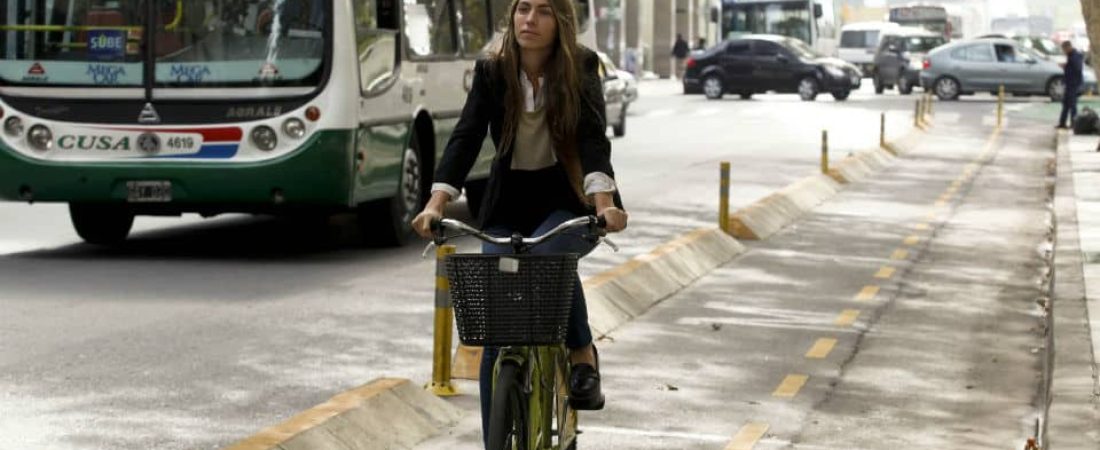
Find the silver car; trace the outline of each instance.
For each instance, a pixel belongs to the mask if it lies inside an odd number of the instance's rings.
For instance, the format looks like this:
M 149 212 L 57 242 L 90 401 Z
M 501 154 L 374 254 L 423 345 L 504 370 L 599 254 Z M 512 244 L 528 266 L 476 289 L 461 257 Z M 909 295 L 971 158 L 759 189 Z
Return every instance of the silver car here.
M 979 39 L 954 42 L 931 51 L 923 62 L 923 69 L 920 76 L 922 86 L 933 91 L 941 100 L 955 100 L 961 95 L 969 95 L 979 92 L 997 93 L 1000 86 L 1004 86 L 1006 94 L 1019 95 L 1047 95 L 1054 101 L 1060 101 L 1065 93 L 1063 70 L 1058 64 L 1042 57 L 1030 49 L 1023 48 L 1018 42 L 1008 39 Z M 1081 90 L 1095 89 L 1096 77 L 1093 69 L 1086 67 L 1084 75 L 1085 83 Z
M 603 83 L 606 108 L 605 115 L 608 125 L 612 127 L 614 136 L 619 137 L 625 136 L 627 108 L 629 103 L 626 99 L 628 87 L 627 81 L 619 76 L 619 72 L 607 55 L 597 51 L 600 58 L 599 74 Z

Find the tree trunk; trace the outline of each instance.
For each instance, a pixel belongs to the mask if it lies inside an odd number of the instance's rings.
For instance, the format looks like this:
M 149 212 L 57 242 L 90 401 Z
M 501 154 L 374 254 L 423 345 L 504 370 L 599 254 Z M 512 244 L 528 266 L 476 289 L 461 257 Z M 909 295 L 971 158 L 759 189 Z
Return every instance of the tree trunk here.
M 1090 49 L 1091 59 L 1094 64 L 1100 64 L 1100 0 L 1081 0 L 1083 15 L 1085 20 L 1088 36 L 1091 43 Z

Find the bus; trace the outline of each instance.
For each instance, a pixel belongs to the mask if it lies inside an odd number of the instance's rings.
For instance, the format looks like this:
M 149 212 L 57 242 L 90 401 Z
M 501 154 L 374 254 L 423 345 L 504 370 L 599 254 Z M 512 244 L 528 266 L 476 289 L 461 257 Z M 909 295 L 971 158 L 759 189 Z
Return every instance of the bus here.
M 717 17 L 721 38 L 726 39 L 748 34 L 770 34 L 786 36 L 802 40 L 820 53 L 830 55 L 835 54 L 837 45 L 835 12 L 830 1 L 823 3 L 813 0 L 722 0 Z
M 945 7 L 934 5 L 913 5 L 909 6 L 892 7 L 889 11 L 889 21 L 904 26 L 923 28 L 941 35 L 946 39 L 952 39 L 954 32 L 954 27 Z
M 86 242 L 110 245 L 126 239 L 136 215 L 161 215 L 241 213 L 318 216 L 351 211 L 381 244 L 400 245 L 413 236 L 409 221 L 425 202 L 435 167 L 457 121 L 472 82 L 474 62 L 492 44 L 512 0 L 6 0 L 0 14 L 0 201 L 67 203 L 74 228 Z M 477 207 L 495 150 L 487 138 L 466 190 L 469 203 Z M 579 29 L 594 36 L 590 0 L 580 0 Z

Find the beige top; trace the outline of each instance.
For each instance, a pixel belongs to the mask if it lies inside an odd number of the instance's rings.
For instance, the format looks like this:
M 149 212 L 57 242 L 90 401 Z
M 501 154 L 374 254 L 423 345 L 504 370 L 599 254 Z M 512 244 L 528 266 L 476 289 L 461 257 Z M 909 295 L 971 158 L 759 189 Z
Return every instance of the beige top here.
M 513 147 L 515 150 L 512 155 L 511 170 L 538 170 L 553 166 L 557 161 L 552 146 L 549 128 L 546 124 L 545 109 L 540 108 L 531 112 L 523 112 L 518 123 Z

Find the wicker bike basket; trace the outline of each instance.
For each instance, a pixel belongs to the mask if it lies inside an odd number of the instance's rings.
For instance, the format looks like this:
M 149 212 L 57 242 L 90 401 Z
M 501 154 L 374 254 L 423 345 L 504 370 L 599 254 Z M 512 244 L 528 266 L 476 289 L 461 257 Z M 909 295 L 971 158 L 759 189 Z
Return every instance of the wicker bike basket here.
M 534 255 L 530 254 L 511 255 L 454 254 L 446 257 L 446 271 L 455 312 L 460 340 L 466 346 L 502 346 L 555 345 L 564 342 L 577 278 L 577 254 Z

